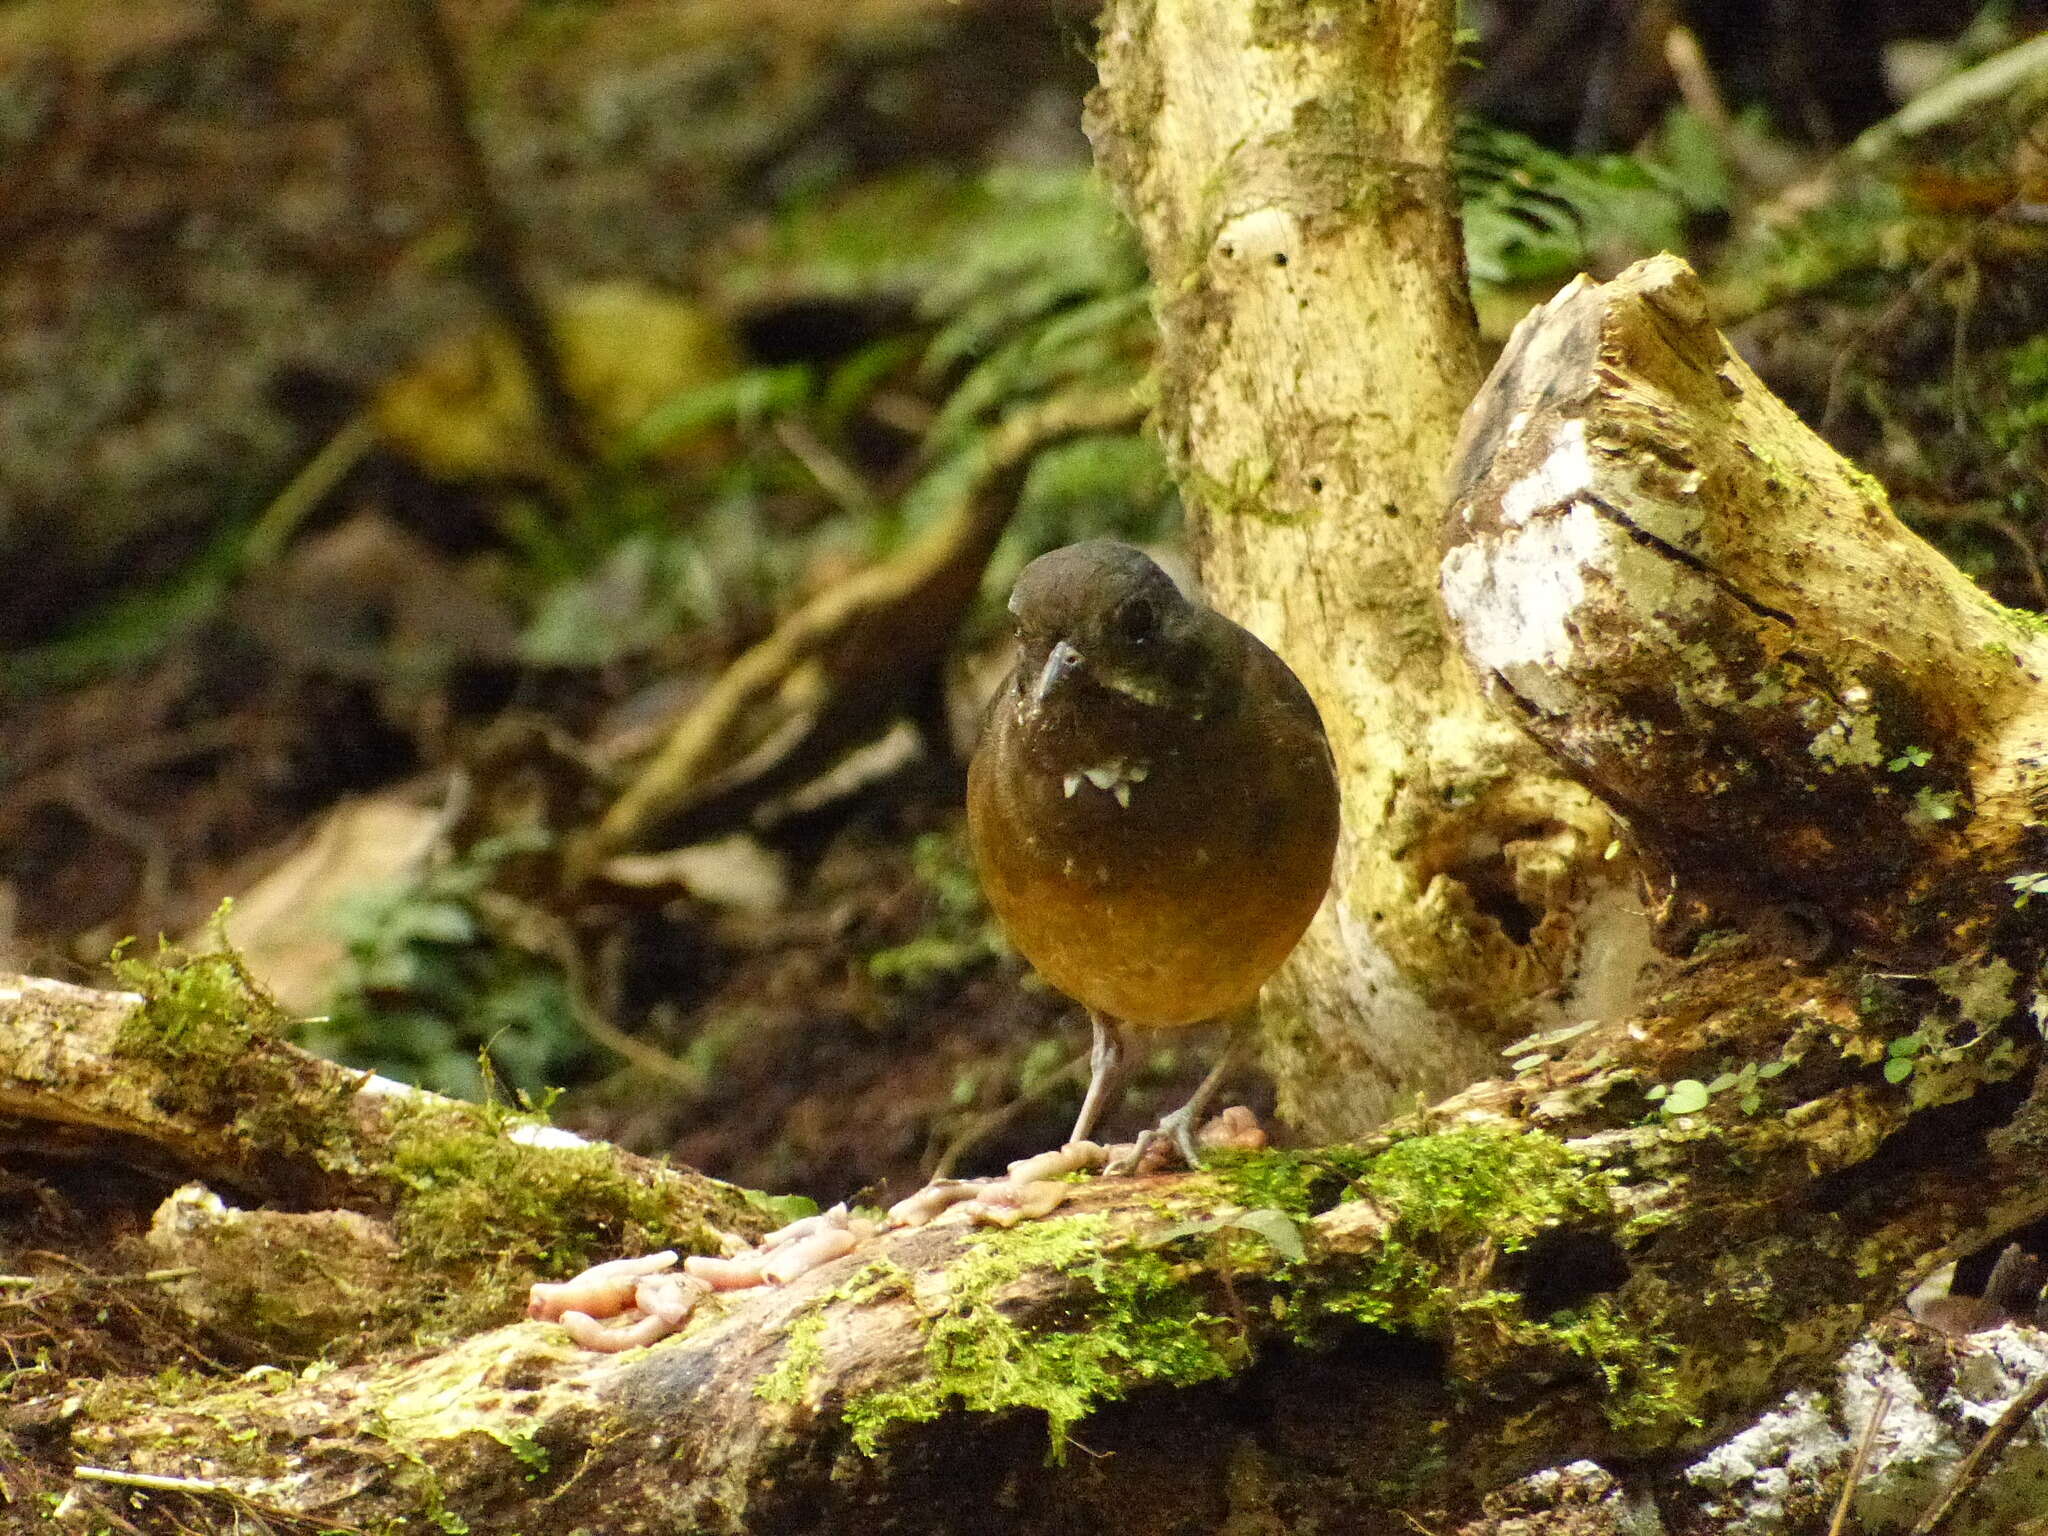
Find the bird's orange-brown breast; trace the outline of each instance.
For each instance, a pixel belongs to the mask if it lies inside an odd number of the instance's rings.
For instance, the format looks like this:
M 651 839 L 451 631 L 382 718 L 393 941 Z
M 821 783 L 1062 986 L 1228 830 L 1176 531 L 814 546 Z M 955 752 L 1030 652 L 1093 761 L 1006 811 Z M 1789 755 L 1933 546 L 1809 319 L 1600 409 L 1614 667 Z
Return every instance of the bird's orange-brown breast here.
M 1328 747 L 1306 692 L 1278 658 L 1249 637 L 1238 661 L 1246 672 L 1235 706 L 1217 718 L 1159 717 L 1104 762 L 1064 764 L 1032 735 L 1043 728 L 1013 686 L 998 697 L 968 777 L 970 836 L 988 898 L 1016 947 L 1053 986 L 1087 1005 L 1135 1026 L 1173 1027 L 1216 1017 L 1247 1003 L 1297 942 L 1326 892 L 1338 829 L 1338 795 Z

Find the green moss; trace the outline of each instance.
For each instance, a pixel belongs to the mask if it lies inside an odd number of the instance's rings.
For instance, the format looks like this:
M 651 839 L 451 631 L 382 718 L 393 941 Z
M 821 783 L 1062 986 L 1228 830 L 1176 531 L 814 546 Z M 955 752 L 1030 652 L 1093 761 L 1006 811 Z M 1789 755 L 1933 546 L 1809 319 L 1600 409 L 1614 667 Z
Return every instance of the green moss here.
M 225 1072 L 218 1064 L 238 1058 L 258 1038 L 282 1039 L 290 1019 L 248 973 L 231 949 L 192 956 L 161 940 L 154 963 L 131 956 L 125 943 L 112 956 L 109 966 L 118 982 L 143 996 L 143 1005 L 122 1022 L 114 1046 L 122 1055 L 183 1067 L 208 1067 Z
M 1279 1150 L 1215 1153 L 1210 1156 L 1208 1171 L 1223 1187 L 1229 1198 L 1250 1210 L 1277 1209 L 1295 1216 L 1312 1216 L 1339 1202 L 1373 1163 L 1371 1154 L 1356 1148 L 1335 1146 L 1310 1152 Z
M 828 1321 L 822 1309 L 801 1314 L 790 1322 L 784 1331 L 784 1351 L 778 1364 L 757 1382 L 754 1389 L 756 1396 L 766 1401 L 799 1404 L 805 1399 L 812 1378 L 823 1359 L 822 1339 Z
M 840 1302 L 858 1306 L 891 1289 L 908 1289 L 910 1274 L 887 1257 L 871 1259 L 838 1287 L 813 1297 L 807 1310 L 786 1321 L 779 1329 L 785 1340 L 784 1352 L 776 1364 L 755 1382 L 755 1396 L 767 1401 L 797 1404 L 805 1401 L 811 1381 L 823 1361 L 823 1337 L 826 1330 L 827 1308 Z
M 1603 1387 L 1603 1414 L 1616 1433 L 1648 1443 L 1661 1443 L 1675 1428 L 1700 1422 L 1681 1388 L 1677 1347 L 1667 1339 L 1646 1333 L 1612 1298 L 1600 1297 L 1578 1312 L 1557 1314 L 1540 1324 L 1525 1324 L 1515 1330 L 1518 1342 L 1553 1346 L 1593 1367 Z
M 979 1413 L 1028 1408 L 1046 1414 L 1054 1460 L 1062 1459 L 1070 1429 L 1097 1407 L 1148 1384 L 1188 1385 L 1228 1374 L 1243 1358 L 1228 1323 L 1206 1311 L 1166 1258 L 1150 1250 L 1110 1248 L 1108 1218 L 1081 1213 L 972 1236 L 966 1253 L 946 1270 L 946 1302 L 929 1320 L 925 1348 L 927 1377 L 906 1388 L 868 1394 L 848 1403 L 844 1416 L 858 1449 L 873 1455 L 890 1424 L 929 1421 L 956 1407 Z M 997 1304 L 1005 1291 L 1028 1273 L 1048 1271 L 1072 1276 L 1077 1290 L 1069 1327 L 1038 1330 L 1019 1325 Z
M 1996 605 L 2001 618 L 2017 631 L 2030 637 L 2048 636 L 2048 614 L 2000 605 Z
M 534 1275 L 567 1276 L 604 1257 L 668 1246 L 711 1252 L 717 1245 L 704 1211 L 682 1193 L 629 1177 L 606 1147 L 535 1147 L 507 1137 L 507 1115 L 481 1107 L 439 1104 L 403 1114 L 394 1129 L 389 1169 L 398 1197 L 393 1222 L 407 1265 L 415 1271 L 431 1320 L 457 1330 L 504 1319 Z
M 1363 1180 L 1372 1198 L 1399 1211 L 1397 1226 L 1433 1234 L 1440 1240 L 1463 1245 L 1490 1237 L 1504 1253 L 1518 1251 L 1533 1236 L 1571 1218 L 1603 1213 L 1608 1209 L 1607 1177 L 1592 1163 L 1552 1136 L 1489 1127 L 1439 1132 L 1398 1142 L 1373 1161 Z
M 1550 1231 L 1612 1222 L 1607 1175 L 1552 1136 L 1487 1128 L 1412 1137 L 1373 1154 L 1354 1148 L 1218 1156 L 1209 1173 L 1229 1199 L 1248 1208 L 1306 1217 L 1353 1199 L 1365 1199 L 1388 1217 L 1387 1229 L 1356 1265 L 1259 1266 L 1270 1304 L 1305 1344 L 1327 1343 L 1333 1323 L 1366 1325 L 1444 1339 L 1458 1349 L 1518 1352 L 1538 1371 L 1590 1370 L 1607 1417 L 1620 1433 L 1647 1436 L 1687 1419 L 1671 1342 L 1640 1327 L 1613 1296 L 1537 1319 L 1523 1316 L 1524 1297 L 1470 1271 L 1474 1252 L 1513 1256 Z M 923 1380 L 851 1400 L 843 1412 L 857 1448 L 872 1455 L 892 1423 L 930 1421 L 949 1411 L 998 1412 L 1023 1408 L 1045 1413 L 1056 1459 L 1076 1422 L 1146 1383 L 1189 1385 L 1231 1373 L 1247 1361 L 1232 1325 L 1210 1312 L 1160 1247 L 1113 1247 L 1108 1217 L 1082 1213 L 970 1238 L 967 1252 L 946 1271 L 944 1304 L 928 1317 Z M 1072 1278 L 1074 1302 L 1055 1329 L 1021 1325 L 1004 1306 L 1021 1281 L 1050 1272 Z M 770 1400 L 799 1401 L 816 1366 L 821 1323 L 800 1319 L 781 1360 L 756 1389 Z M 893 1279 L 864 1273 L 854 1281 L 868 1295 Z
M 1487 1241 L 1502 1255 L 1517 1253 L 1538 1235 L 1575 1219 L 1602 1215 L 1608 1206 L 1604 1177 L 1560 1141 L 1542 1134 L 1476 1129 L 1415 1137 L 1395 1144 L 1374 1160 L 1361 1179 L 1364 1193 L 1393 1219 L 1363 1275 L 1319 1299 L 1321 1309 L 1376 1326 L 1432 1333 L 1444 1328 L 1460 1311 L 1500 1309 L 1501 1293 L 1475 1292 L 1460 1285 L 1445 1267 L 1474 1245 Z
M 346 1110 L 354 1085 L 344 1077 L 313 1071 L 283 1043 L 293 1020 L 247 971 L 242 961 L 221 936 L 219 949 L 196 955 L 162 942 L 153 961 L 139 960 L 118 947 L 109 963 L 116 979 L 144 1000 L 119 1026 L 113 1048 L 119 1055 L 161 1067 L 167 1080 L 161 1092 L 175 1106 L 200 1117 L 225 1121 L 248 1147 L 267 1156 L 301 1157 L 334 1171 L 350 1165 L 353 1136 Z
M 608 1147 L 537 1146 L 512 1138 L 522 1118 L 500 1108 L 431 1100 L 394 1106 L 386 1165 L 362 1166 L 362 1140 L 350 1113 L 357 1085 L 351 1076 L 310 1062 L 282 1041 L 291 1020 L 252 979 L 231 949 L 193 956 L 165 946 L 154 964 L 116 955 L 115 975 L 145 999 L 119 1030 L 115 1050 L 165 1068 L 167 1088 L 200 1113 L 226 1119 L 253 1154 L 300 1159 L 391 1190 L 392 1221 L 422 1314 L 433 1328 L 458 1330 L 499 1321 L 513 1311 L 534 1276 L 565 1276 L 601 1258 L 670 1245 L 708 1251 L 717 1246 L 710 1221 L 753 1231 L 763 1224 L 735 1190 L 728 1210 L 708 1211 L 696 1192 L 630 1177 Z M 789 1203 L 759 1196 L 762 1209 L 784 1213 Z
M 1502 1257 L 1520 1252 L 1546 1232 L 1611 1217 L 1608 1183 L 1601 1169 L 1555 1138 L 1538 1133 L 1488 1128 L 1439 1132 L 1396 1143 L 1373 1161 L 1360 1180 L 1364 1192 L 1391 1222 L 1362 1272 L 1306 1298 L 1296 1314 L 1297 1331 L 1313 1334 L 1318 1317 L 1339 1316 L 1377 1327 L 1452 1339 L 1471 1334 L 1485 1348 L 1510 1347 L 1583 1361 L 1598 1374 L 1606 1416 L 1618 1431 L 1634 1434 L 1689 1416 L 1677 1395 L 1674 1346 L 1632 1324 L 1612 1298 L 1600 1297 L 1583 1309 L 1534 1320 L 1523 1316 L 1520 1294 L 1467 1280 L 1460 1268 L 1474 1250 L 1490 1245 Z

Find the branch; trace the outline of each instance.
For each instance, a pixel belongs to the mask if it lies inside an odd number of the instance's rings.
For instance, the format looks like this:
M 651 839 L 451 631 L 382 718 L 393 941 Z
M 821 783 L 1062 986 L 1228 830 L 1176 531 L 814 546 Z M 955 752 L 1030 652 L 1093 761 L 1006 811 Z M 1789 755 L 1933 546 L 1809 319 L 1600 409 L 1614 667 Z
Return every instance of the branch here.
M 1263 995 L 1261 1047 L 1286 1120 L 1321 1137 L 1351 1136 L 1488 1073 L 1507 1040 L 1621 1010 L 1646 941 L 1626 863 L 1602 857 L 1614 837 L 1607 815 L 1487 706 L 1441 626 L 1435 592 L 1444 464 L 1481 367 L 1457 224 L 1449 79 L 1459 7 L 1450 0 L 1390 0 L 1334 6 L 1313 0 L 1116 0 L 1104 7 L 1087 125 L 1100 167 L 1143 237 L 1160 323 L 1158 430 L 1188 510 L 1188 538 L 1209 600 L 1276 648 L 1319 704 L 1344 792 L 1332 899 Z
M 814 597 L 730 665 L 700 702 L 676 723 L 664 744 L 616 799 L 571 858 L 573 876 L 588 877 L 613 855 L 666 843 L 673 844 L 728 830 L 771 796 L 815 777 L 853 747 L 876 737 L 914 702 L 917 690 L 933 683 L 1011 513 L 1020 482 L 1037 453 L 1069 437 L 1130 428 L 1142 417 L 1145 403 L 1131 390 L 1063 395 L 1019 412 L 989 433 L 953 505 L 927 534 L 905 551 Z

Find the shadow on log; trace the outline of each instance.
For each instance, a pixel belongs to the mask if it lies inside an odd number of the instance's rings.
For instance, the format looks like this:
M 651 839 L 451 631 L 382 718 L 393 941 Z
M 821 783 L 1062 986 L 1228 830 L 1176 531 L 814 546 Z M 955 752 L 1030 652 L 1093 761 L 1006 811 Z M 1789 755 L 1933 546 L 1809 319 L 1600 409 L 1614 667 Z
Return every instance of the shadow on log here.
M 1660 1530 L 1706 1530 L 1675 1466 L 1813 1381 L 1924 1272 L 2048 1214 L 2039 986 L 2043 929 L 2009 881 L 2040 869 L 2042 641 L 2029 623 L 1992 605 L 1891 519 L 1879 493 L 1773 403 L 1707 324 L 1690 272 L 1661 259 L 1604 286 L 1579 284 L 1524 324 L 1469 416 L 1443 575 L 1450 624 L 1495 696 L 1627 820 L 1681 955 L 1635 1017 L 1534 1042 L 1505 1075 L 1408 1119 L 1363 1146 L 1243 1155 L 1203 1174 L 1089 1183 L 1058 1215 L 1002 1233 L 944 1224 L 885 1235 L 788 1286 L 733 1294 L 662 1345 L 611 1357 L 576 1354 L 553 1326 L 519 1321 L 447 1343 L 426 1334 L 297 1376 L 228 1377 L 156 1402 L 147 1383 L 80 1396 L 35 1424 L 35 1467 L 91 1466 L 71 1495 L 225 1531 L 250 1511 L 288 1529 L 455 1517 L 474 1530 L 1042 1532 Z M 119 1048 L 136 1001 L 26 983 L 0 1000 L 0 1096 L 18 1144 L 101 1121 L 188 1175 L 281 1199 L 261 1173 L 272 1077 L 238 1063 L 290 1060 L 288 1046 L 229 1034 L 176 1066 Z M 354 1205 L 380 1212 L 379 1143 L 336 1113 L 310 1159 Z M 1589 1457 L 1587 1524 L 1515 1527 L 1518 1478 Z

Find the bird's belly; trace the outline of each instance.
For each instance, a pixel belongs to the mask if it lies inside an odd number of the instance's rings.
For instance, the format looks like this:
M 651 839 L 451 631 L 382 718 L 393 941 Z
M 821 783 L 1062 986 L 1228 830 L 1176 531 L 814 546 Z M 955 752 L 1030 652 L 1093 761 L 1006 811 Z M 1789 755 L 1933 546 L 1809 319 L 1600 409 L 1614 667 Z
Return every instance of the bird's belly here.
M 1335 832 L 1334 815 L 1318 818 L 1296 799 L 1248 807 L 1168 794 L 1169 784 L 1145 783 L 1129 806 L 1117 806 L 1108 794 L 1054 808 L 983 798 L 970 821 L 987 894 L 1013 944 L 1049 983 L 1076 1000 L 1136 1026 L 1172 1027 L 1216 1017 L 1248 1002 L 1297 942 L 1325 893 Z M 1001 838 L 1005 852 L 992 858 L 986 846 Z

